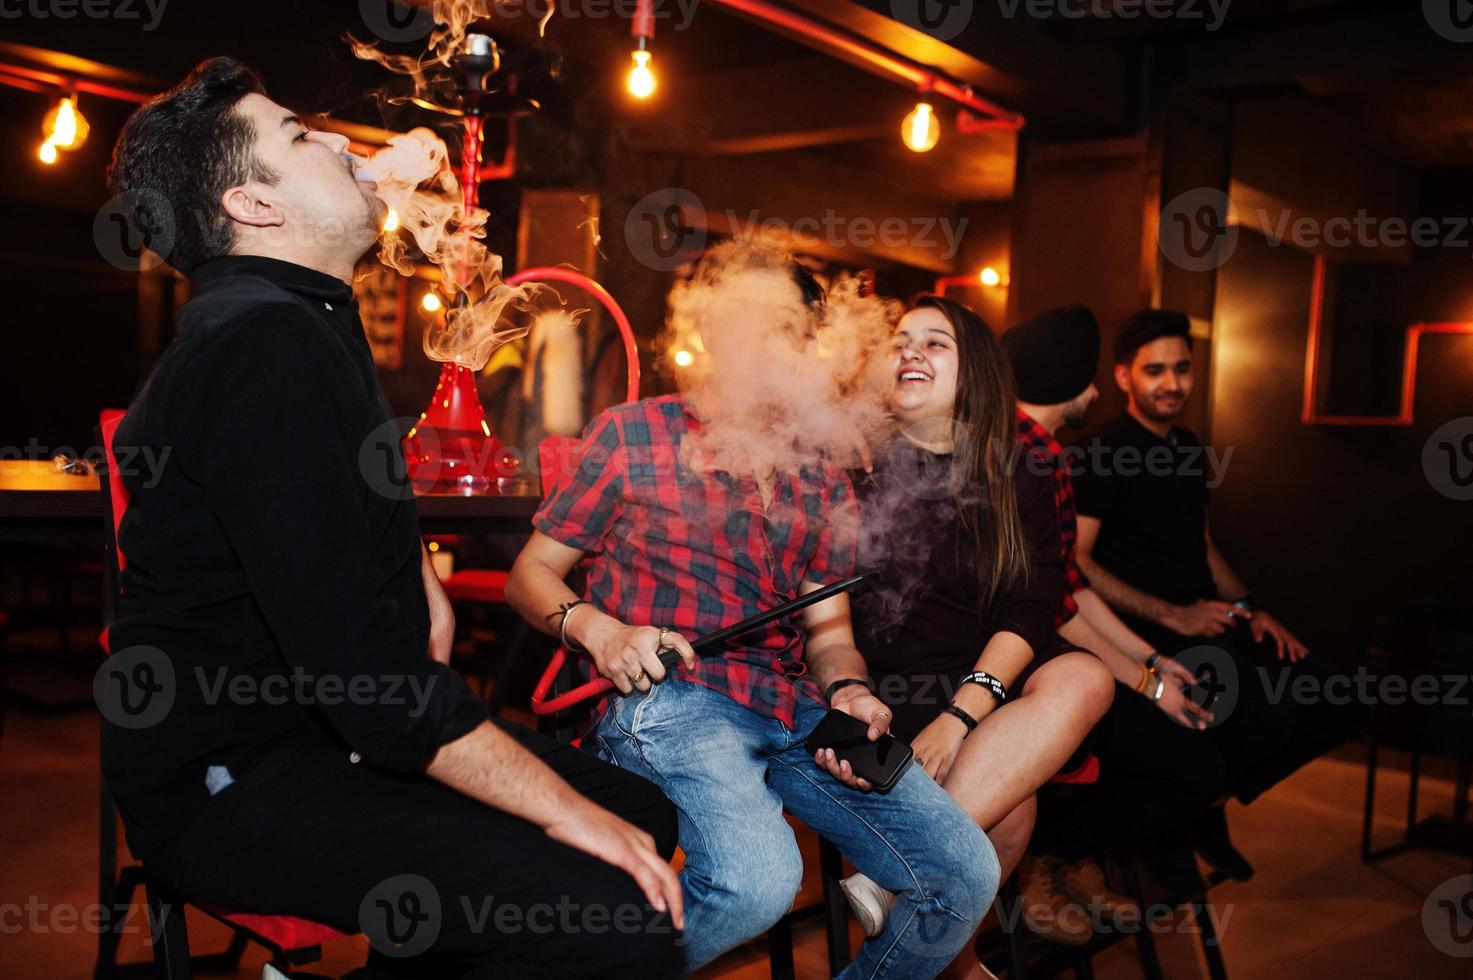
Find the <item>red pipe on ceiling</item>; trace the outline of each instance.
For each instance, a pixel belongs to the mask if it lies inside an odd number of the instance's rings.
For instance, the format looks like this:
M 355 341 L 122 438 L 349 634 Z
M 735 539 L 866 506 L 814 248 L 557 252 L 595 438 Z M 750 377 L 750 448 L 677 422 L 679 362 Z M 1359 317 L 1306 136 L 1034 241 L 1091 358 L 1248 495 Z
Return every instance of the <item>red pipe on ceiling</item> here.
M 923 92 L 931 92 L 955 102 L 963 107 L 996 120 L 1001 127 L 1018 132 L 1026 123 L 1025 117 L 977 95 L 972 86 L 882 47 L 875 43 L 810 16 L 764 0 L 709 0 L 715 4 L 794 34 L 822 49 L 841 53 L 897 78 Z
M 17 87 L 29 87 L 26 83 L 45 85 L 63 91 L 88 94 L 111 99 L 142 104 L 153 98 L 152 94 L 139 92 L 97 82 L 81 77 L 69 76 L 8 62 L 0 62 L 0 84 L 11 84 Z

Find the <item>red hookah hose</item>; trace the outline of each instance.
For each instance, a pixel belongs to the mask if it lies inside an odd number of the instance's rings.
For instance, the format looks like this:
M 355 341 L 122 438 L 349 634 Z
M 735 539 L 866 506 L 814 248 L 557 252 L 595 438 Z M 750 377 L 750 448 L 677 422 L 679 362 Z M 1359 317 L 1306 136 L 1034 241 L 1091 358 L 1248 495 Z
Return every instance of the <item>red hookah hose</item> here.
M 636 401 L 639 397 L 640 368 L 637 348 L 632 326 L 627 316 L 606 288 L 587 275 L 568 268 L 543 266 L 525 269 L 507 278 L 506 283 L 512 287 L 530 281 L 556 281 L 576 286 L 585 290 L 601 303 L 613 318 L 621 335 L 627 360 L 626 387 L 626 401 Z
M 851 589 L 875 573 L 864 572 L 820 588 L 732 625 L 697 638 L 691 645 L 698 656 L 713 656 L 723 644 L 756 628 Z M 549 662 L 531 696 L 531 711 L 540 716 L 555 714 L 613 689 L 615 685 L 607 678 L 597 677 L 549 700 L 547 695 L 566 661 L 566 649 L 559 647 Z M 680 655 L 672 648 L 663 648 L 659 655 L 660 662 L 668 669 L 673 669 L 680 661 Z

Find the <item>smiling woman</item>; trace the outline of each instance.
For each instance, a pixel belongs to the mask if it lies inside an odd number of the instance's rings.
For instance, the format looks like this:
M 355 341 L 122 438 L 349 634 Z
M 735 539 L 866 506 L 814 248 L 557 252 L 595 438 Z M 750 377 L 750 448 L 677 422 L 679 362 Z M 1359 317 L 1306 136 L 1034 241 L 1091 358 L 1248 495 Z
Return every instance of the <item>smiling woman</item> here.
M 993 841 L 1006 875 L 1020 857 L 1033 826 L 1035 791 L 1061 767 L 1110 704 L 1113 681 L 1098 660 L 1055 639 L 1065 587 L 1060 528 L 1051 481 L 1013 453 L 1016 421 L 1012 376 L 1006 357 L 988 325 L 967 306 L 941 297 L 922 296 L 900 322 L 895 337 L 890 405 L 900 425 L 900 437 L 871 474 L 855 476 L 866 538 L 862 566 L 879 568 L 876 584 L 862 589 L 855 602 L 856 642 L 894 719 L 894 733 L 911 742 L 918 764 L 948 791 Z M 868 933 L 884 928 L 889 898 L 862 875 L 845 881 L 845 891 Z M 976 977 L 977 962 L 968 952 L 945 975 Z

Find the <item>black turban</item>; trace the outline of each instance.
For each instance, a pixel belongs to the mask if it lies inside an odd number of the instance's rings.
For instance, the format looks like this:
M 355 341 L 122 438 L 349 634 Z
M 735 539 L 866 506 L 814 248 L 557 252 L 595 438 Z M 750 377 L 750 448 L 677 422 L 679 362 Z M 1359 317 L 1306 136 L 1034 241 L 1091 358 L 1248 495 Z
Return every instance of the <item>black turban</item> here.
M 1093 314 L 1084 305 L 1074 305 L 1039 314 L 1018 324 L 1004 334 L 1001 341 L 1011 361 L 1019 400 L 1036 405 L 1052 405 L 1067 402 L 1082 394 L 1094 380 L 1097 371 L 1101 342 L 1099 327 Z

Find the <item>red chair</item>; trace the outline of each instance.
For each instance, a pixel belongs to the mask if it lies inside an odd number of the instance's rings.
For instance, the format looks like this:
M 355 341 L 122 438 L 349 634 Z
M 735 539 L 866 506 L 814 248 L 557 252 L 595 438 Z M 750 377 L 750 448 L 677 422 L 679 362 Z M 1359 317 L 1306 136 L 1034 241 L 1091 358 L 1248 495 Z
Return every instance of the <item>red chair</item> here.
M 149 877 L 145 868 L 137 864 L 117 870 L 117 807 L 103 779 L 101 788 L 100 861 L 100 907 L 112 911 L 120 898 L 130 906 L 134 892 L 142 884 L 146 893 L 155 967 L 166 980 L 190 980 L 195 970 L 202 972 L 235 971 L 248 942 L 255 942 L 269 950 L 273 967 L 288 975 L 293 967 L 320 960 L 322 944 L 347 935 L 331 927 L 302 918 L 243 913 L 205 904 L 185 902 Z M 110 655 L 109 632 L 116 615 L 126 557 L 117 544 L 117 532 L 130 501 L 124 482 L 112 476 L 118 470 L 112 442 L 125 413 L 117 408 L 102 411 L 97 432 L 106 459 L 100 473 L 105 513 L 103 612 L 105 625 L 98 640 L 105 654 Z M 231 945 L 221 953 L 191 958 L 184 909 L 191 904 L 232 929 Z M 124 917 L 116 916 L 115 928 L 101 931 L 95 976 L 112 977 L 126 968 L 116 962 L 119 935 L 115 930 Z

